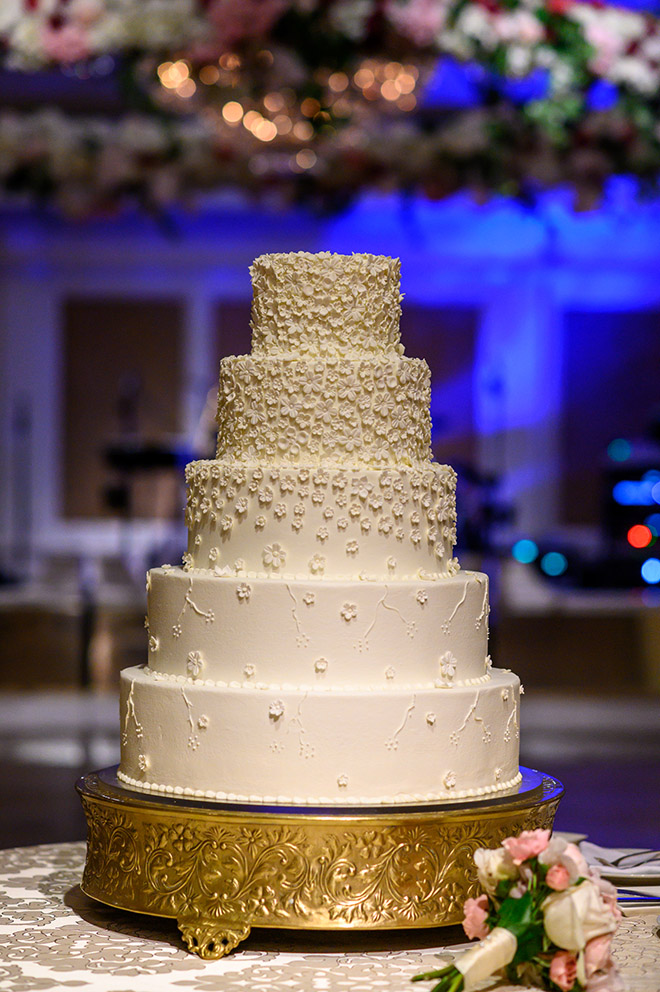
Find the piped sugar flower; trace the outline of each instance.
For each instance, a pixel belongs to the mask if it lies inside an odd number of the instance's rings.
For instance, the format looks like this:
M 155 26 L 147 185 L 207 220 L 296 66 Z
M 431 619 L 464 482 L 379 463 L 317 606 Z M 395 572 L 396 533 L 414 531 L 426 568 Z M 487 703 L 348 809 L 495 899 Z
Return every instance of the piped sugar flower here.
M 286 560 L 286 552 L 279 543 L 274 542 L 263 549 L 263 561 L 265 566 L 273 570 L 279 570 L 284 564 Z

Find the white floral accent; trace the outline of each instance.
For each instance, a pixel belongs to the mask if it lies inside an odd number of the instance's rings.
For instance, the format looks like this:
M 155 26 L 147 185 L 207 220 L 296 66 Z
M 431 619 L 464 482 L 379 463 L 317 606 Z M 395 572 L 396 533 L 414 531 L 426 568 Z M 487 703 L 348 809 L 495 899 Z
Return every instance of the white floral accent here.
M 504 703 L 508 702 L 510 694 L 508 688 L 505 688 L 501 690 L 501 696 L 502 700 Z
M 186 668 L 189 675 L 194 678 L 197 678 L 201 673 L 204 663 L 202 655 L 200 651 L 197 650 L 189 652 L 187 659 Z
M 200 730 L 204 730 L 207 729 L 210 723 L 210 720 L 208 716 L 203 714 L 198 718 L 197 725 Z
M 385 675 L 386 679 L 391 680 L 394 678 L 396 673 L 394 667 L 390 666 L 385 670 Z
M 148 757 L 144 754 L 138 754 L 138 767 L 140 771 L 144 773 L 148 769 L 149 765 L 149 761 Z
M 366 534 L 370 532 L 371 528 L 371 522 L 368 518 L 364 518 L 360 521 L 360 525 L 362 532 Z
M 274 514 L 277 519 L 283 519 L 286 515 L 287 511 L 287 507 L 285 503 L 280 502 L 275 505 L 274 510 Z
M 244 666 L 243 670 L 243 674 L 244 674 L 246 678 L 250 678 L 254 676 L 256 669 L 254 664 L 249 663 Z
M 357 618 L 357 604 L 347 602 L 343 604 L 340 610 L 340 614 L 343 619 L 348 622 L 352 620 Z
M 194 562 L 193 555 L 189 552 L 185 552 L 182 557 L 182 566 L 185 571 L 189 571 L 193 566 Z
M 214 562 L 217 560 L 220 553 L 219 548 L 214 546 L 209 549 L 208 556 L 209 562 Z
M 173 625 L 172 630 L 173 638 L 178 639 L 182 634 L 182 628 L 181 624 L 177 622 Z
M 149 638 L 148 645 L 149 651 L 153 653 L 159 650 L 159 640 L 157 636 L 151 635 Z
M 228 515 L 224 515 L 221 519 L 220 524 L 221 531 L 224 533 L 228 533 L 232 529 L 233 523 L 233 517 Z
M 236 574 L 238 574 L 245 571 L 245 562 L 243 558 L 238 558 L 234 563 L 233 567 Z
M 316 660 L 314 664 L 314 668 L 315 672 L 321 674 L 325 672 L 328 668 L 328 664 L 327 659 L 321 657 Z
M 240 601 L 249 601 L 252 591 L 252 587 L 247 583 L 239 583 L 236 588 L 236 592 L 237 596 Z
M 337 528 L 340 530 L 345 530 L 348 526 L 349 522 L 346 517 L 342 517 L 337 519 Z
M 327 540 L 329 536 L 329 532 L 327 526 L 320 526 L 316 532 L 316 537 L 322 544 Z
M 341 774 L 337 779 L 337 784 L 339 788 L 347 788 L 349 781 L 347 774 Z
M 194 751 L 198 749 L 200 745 L 200 738 L 193 734 L 188 737 L 187 745 L 190 749 Z
M 235 505 L 235 510 L 237 514 L 242 515 L 246 513 L 248 509 L 248 501 L 246 497 L 242 497 L 238 499 Z
M 500 780 L 502 773 L 502 768 L 498 766 L 494 770 L 494 777 L 496 782 Z
M 266 517 L 262 515 L 258 515 L 255 519 L 255 529 L 260 530 L 264 528 L 266 524 Z
M 450 790 L 455 788 L 457 779 L 455 772 L 450 770 L 445 774 L 443 778 L 443 782 L 445 789 Z
M 315 601 L 315 596 L 314 592 L 309 591 L 302 596 L 302 601 L 305 605 L 310 606 L 314 605 Z
M 428 712 L 425 717 L 426 723 L 430 726 L 434 726 L 436 722 L 436 714 L 432 712 Z
M 326 561 L 325 557 L 319 554 L 313 555 L 308 564 L 310 571 L 314 574 L 322 574 L 325 569 Z
M 284 713 L 284 705 L 282 700 L 275 700 L 270 704 L 268 712 L 271 720 L 276 721 L 280 719 Z
M 393 556 L 389 556 L 386 561 L 387 567 L 389 571 L 394 571 L 397 566 L 397 560 Z
M 385 747 L 389 750 L 393 751 L 398 749 L 399 743 L 396 738 L 392 737 L 385 741 Z
M 274 570 L 278 570 L 286 562 L 286 552 L 276 541 L 263 549 L 263 561 L 265 566 Z
M 524 685 L 521 682 L 520 684 L 519 691 L 520 695 L 524 695 L 525 693 Z
M 351 556 L 355 556 L 359 550 L 359 546 L 357 541 L 353 540 L 346 543 L 346 554 Z
M 445 680 L 450 682 L 453 681 L 455 675 L 457 664 L 457 660 L 450 651 L 446 651 L 439 659 L 440 671 L 441 675 Z

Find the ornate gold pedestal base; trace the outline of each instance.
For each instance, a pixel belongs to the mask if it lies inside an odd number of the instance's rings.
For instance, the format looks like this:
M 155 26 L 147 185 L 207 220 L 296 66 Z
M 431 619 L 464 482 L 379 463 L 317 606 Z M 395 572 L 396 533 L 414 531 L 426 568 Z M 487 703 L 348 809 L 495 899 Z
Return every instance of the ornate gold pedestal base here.
M 432 927 L 461 921 L 463 901 L 478 889 L 472 855 L 477 847 L 497 847 L 504 837 L 528 829 L 551 826 L 563 790 L 558 780 L 523 767 L 523 782 L 515 794 L 495 799 L 439 805 L 339 809 L 297 808 L 208 803 L 142 794 L 118 786 L 115 767 L 85 776 L 77 783 L 88 824 L 88 848 L 82 888 L 87 895 L 121 909 L 175 918 L 189 949 L 204 958 L 218 958 L 228 953 L 256 927 L 343 929 Z

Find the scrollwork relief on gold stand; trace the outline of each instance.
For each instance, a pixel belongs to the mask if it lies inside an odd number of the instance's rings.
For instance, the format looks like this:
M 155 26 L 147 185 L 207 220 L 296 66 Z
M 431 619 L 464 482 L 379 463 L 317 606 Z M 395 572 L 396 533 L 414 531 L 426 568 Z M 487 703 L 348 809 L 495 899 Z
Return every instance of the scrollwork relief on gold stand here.
M 395 928 L 436 926 L 460 921 L 464 899 L 477 892 L 473 855 L 477 847 L 497 847 L 505 836 L 527 829 L 551 825 L 561 792 L 558 782 L 545 790 L 542 783 L 527 803 L 518 796 L 475 807 L 443 806 L 408 813 L 396 808 L 352 814 L 265 811 L 156 800 L 108 784 L 92 774 L 78 784 L 89 828 L 88 851 L 82 887 L 88 895 L 120 908 L 176 918 L 189 949 L 203 957 L 219 957 L 233 949 L 255 927 L 316 928 Z

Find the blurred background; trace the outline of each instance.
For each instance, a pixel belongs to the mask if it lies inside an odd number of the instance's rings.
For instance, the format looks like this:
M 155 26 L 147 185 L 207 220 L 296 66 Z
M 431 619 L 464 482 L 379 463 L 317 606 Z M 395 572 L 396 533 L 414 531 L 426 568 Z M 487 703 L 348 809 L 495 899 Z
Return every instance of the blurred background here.
M 220 357 L 249 351 L 250 263 L 257 254 L 291 250 L 382 253 L 402 258 L 403 334 L 407 355 L 425 357 L 431 368 L 434 457 L 458 469 L 459 557 L 464 566 L 488 571 L 492 582 L 491 652 L 496 665 L 515 669 L 525 683 L 520 760 L 561 778 L 567 789 L 556 823 L 605 845 L 657 846 L 657 795 L 660 779 L 660 208 L 659 198 L 660 9 L 651 2 L 596 8 L 587 3 L 393 1 L 239 0 L 37 0 L 0 11 L 0 409 L 0 847 L 80 839 L 86 828 L 72 785 L 78 775 L 118 761 L 117 693 L 119 669 L 145 661 L 145 569 L 179 559 L 185 548 L 183 468 L 188 460 L 213 454 L 215 390 Z

